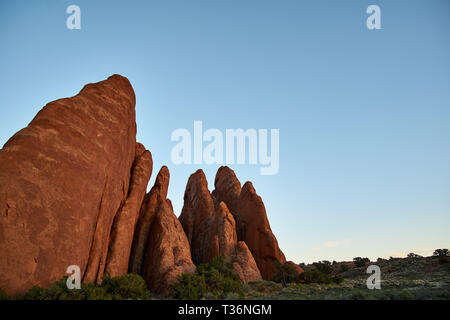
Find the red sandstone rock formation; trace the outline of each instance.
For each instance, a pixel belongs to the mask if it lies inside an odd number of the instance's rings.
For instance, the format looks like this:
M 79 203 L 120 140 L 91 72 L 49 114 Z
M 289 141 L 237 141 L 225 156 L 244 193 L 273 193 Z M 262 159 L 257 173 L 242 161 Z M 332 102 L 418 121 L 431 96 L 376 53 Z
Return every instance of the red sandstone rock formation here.
M 200 227 L 205 220 L 211 217 L 215 214 L 214 204 L 208 188 L 206 178 L 202 170 L 198 170 L 189 177 L 184 196 L 184 205 L 179 220 L 185 232 L 191 246 L 192 258 L 195 264 L 197 264 L 208 261 L 207 257 L 210 253 L 205 253 L 202 247 L 205 244 L 200 241 L 202 230 Z
M 169 169 L 164 165 L 160 170 L 156 178 L 154 185 L 143 201 L 138 221 L 136 225 L 129 266 L 129 271 L 134 273 L 141 274 L 144 261 L 145 254 L 147 247 L 150 230 L 152 224 L 157 210 L 166 199 L 167 195 L 170 176 Z
M 196 266 L 192 263 L 188 240 L 180 223 L 173 212 L 170 200 L 165 200 L 158 209 L 150 229 L 148 242 L 147 253 L 143 269 L 143 276 L 146 280 L 149 289 L 153 292 L 161 294 L 166 294 L 170 288 L 170 285 L 177 281 L 177 277 L 183 273 L 190 272 L 195 272 Z
M 286 261 L 284 255 L 278 246 L 277 241 L 271 230 L 267 217 L 264 205 L 261 198 L 257 194 L 251 183 L 247 182 L 242 189 L 240 183 L 235 174 L 231 169 L 225 166 L 220 168 L 216 174 L 214 195 L 216 201 L 224 201 L 230 209 L 236 221 L 238 240 L 246 243 L 253 255 L 264 279 L 269 280 L 275 275 L 276 269 L 273 262 L 276 260 L 282 263 Z
M 249 249 L 244 241 L 239 241 L 237 245 L 235 254 L 233 258 L 233 265 L 242 282 L 246 283 L 252 281 L 261 280 L 262 278 L 260 272 L 256 263 Z
M 131 247 L 135 228 L 142 202 L 146 193 L 147 186 L 152 170 L 152 158 L 150 152 L 139 142 L 136 146 L 136 151 L 128 197 L 123 206 L 116 215 L 113 226 L 107 259 L 106 271 L 112 277 L 119 276 L 127 273 L 129 264 Z
M 135 94 L 127 78 L 115 75 L 102 82 L 87 85 L 74 97 L 57 100 L 46 105 L 26 127 L 15 134 L 0 151 L 0 286 L 9 293 L 22 292 L 37 284 L 47 286 L 63 277 L 69 264 L 80 266 L 84 282 L 101 280 L 104 272 L 112 224 L 115 216 L 129 195 L 130 173 L 135 156 L 136 136 L 135 109 Z
M 246 182 L 243 187 L 239 198 L 237 215 L 239 218 L 238 230 L 240 230 L 241 239 L 246 243 L 253 255 L 263 278 L 267 280 L 271 279 L 276 274 L 276 269 L 273 262 L 276 260 L 282 263 L 286 262 L 285 256 L 278 246 L 278 242 L 273 234 L 268 221 L 264 205 L 261 198 L 256 193 L 251 182 Z
M 217 172 L 214 191 L 210 194 L 204 173 L 201 169 L 190 176 L 185 192 L 183 209 L 178 221 L 167 197 L 169 174 L 167 167 L 162 167 L 150 192 L 144 195 L 152 170 L 151 153 L 135 141 L 136 131 L 133 89 L 126 78 L 115 75 L 102 82 L 85 86 L 77 96 L 52 102 L 42 109 L 28 126 L 14 135 L 0 151 L 0 287 L 11 293 L 24 292 L 34 285 L 47 286 L 63 277 L 69 265 L 80 265 L 83 282 L 100 282 L 107 271 L 113 277 L 132 272 L 143 275 L 152 292 L 164 294 L 181 273 L 195 271 L 195 263 L 207 262 L 219 254 L 229 258 L 243 282 L 271 278 L 275 272 L 274 260 L 284 263 L 285 259 L 270 228 L 263 203 L 249 181 L 242 188 L 233 171 L 227 167 L 221 167 Z
M 244 242 L 239 244 L 236 229 L 236 223 L 226 204 L 222 200 L 214 208 L 213 199 L 214 197 L 216 202 L 220 199 L 231 199 L 232 197 L 227 194 L 217 192 L 217 197 L 211 196 L 208 189 L 206 178 L 203 171 L 199 170 L 190 176 L 186 189 L 184 199 L 184 205 L 179 219 L 185 231 L 190 243 L 193 260 L 196 264 L 204 263 L 210 261 L 219 254 L 229 258 L 231 261 L 235 261 L 234 266 L 242 281 L 246 282 L 259 279 L 261 277 L 253 257 Z M 237 189 L 233 187 L 229 188 L 226 183 L 222 191 L 226 192 Z M 235 179 L 240 186 L 233 172 L 228 176 Z
M 145 279 L 150 290 L 155 293 L 166 294 L 171 286 L 182 273 L 195 271 L 195 266 L 192 262 L 190 249 L 188 240 L 180 223 L 173 212 L 172 206 L 170 200 L 166 199 L 170 175 L 167 167 L 163 166 L 158 174 L 154 185 L 146 197 L 137 226 L 134 239 L 132 255 L 130 261 L 130 271 L 142 274 Z
M 197 235 L 193 244 L 193 249 L 196 253 L 198 263 L 203 263 L 211 261 L 215 257 L 219 255 L 227 257 L 234 256 L 237 243 L 237 239 L 235 222 L 233 217 L 225 204 L 222 201 L 219 205 L 218 210 L 214 212 L 199 225 Z
M 215 186 L 215 190 L 211 193 L 214 197 L 217 204 L 223 201 L 227 206 L 231 212 L 234 216 L 237 212 L 238 205 L 238 201 L 241 190 L 241 185 L 235 174 L 233 170 L 226 166 L 221 166 L 218 170 L 216 174 L 214 186 Z

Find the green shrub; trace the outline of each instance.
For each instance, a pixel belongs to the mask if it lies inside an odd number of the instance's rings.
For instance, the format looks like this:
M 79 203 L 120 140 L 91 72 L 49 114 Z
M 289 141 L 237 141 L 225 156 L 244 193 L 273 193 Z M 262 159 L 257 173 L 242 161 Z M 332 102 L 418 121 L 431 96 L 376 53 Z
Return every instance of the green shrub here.
M 367 265 L 370 261 L 371 260 L 367 258 L 355 257 L 353 260 L 354 263 L 356 267 L 363 267 Z
M 331 279 L 333 280 L 331 281 L 337 284 L 341 284 L 344 280 L 345 279 L 341 276 L 337 275 L 335 277 L 334 275 Z
M 415 297 L 411 292 L 410 290 L 404 289 L 402 289 L 398 297 L 398 299 L 403 300 L 414 300 L 415 298 Z
M 0 300 L 9 300 L 9 296 L 7 294 L 4 290 L 0 288 Z
M 307 270 L 300 274 L 299 279 L 302 282 L 308 284 L 312 283 L 323 284 L 328 284 L 332 282 L 332 278 L 328 275 L 323 273 L 316 269 L 312 268 L 308 270 Z
M 288 263 L 283 264 L 276 260 L 275 259 L 274 264 L 277 270 L 277 272 L 273 278 L 272 277 L 272 281 L 279 283 L 281 283 L 284 287 L 289 283 L 293 283 L 298 282 L 299 278 L 299 276 L 297 270 L 293 265 L 287 264 Z
M 449 249 L 436 249 L 433 254 L 433 256 L 435 256 L 442 257 L 442 256 L 446 257 L 450 256 L 450 254 Z
M 359 289 L 356 289 L 352 294 L 351 298 L 354 300 L 365 300 L 369 299 L 369 294 L 366 292 Z
M 438 257 L 438 261 L 440 264 L 444 264 L 449 262 L 449 259 L 450 253 L 448 249 L 436 249 L 432 255 Z
M 48 288 L 43 288 L 39 286 L 32 287 L 29 291 L 22 295 L 17 296 L 16 299 L 23 300 L 105 300 L 140 299 L 149 299 L 150 293 L 147 289 L 145 282 L 141 277 L 135 274 L 127 274 L 122 276 L 112 278 L 108 276 L 104 278 L 101 284 L 97 286 L 92 283 L 86 284 L 81 284 L 81 289 L 67 289 L 67 277 L 65 277 Z
M 243 297 L 243 287 L 239 277 L 235 272 L 231 263 L 222 256 L 217 256 L 208 263 L 202 264 L 197 267 L 196 274 L 185 273 L 180 276 L 177 283 L 172 288 L 172 297 L 179 299 L 186 299 L 195 300 L 207 297 L 210 298 L 222 299 L 231 296 Z
M 334 270 L 330 262 L 325 260 L 321 262 L 319 262 L 313 263 L 313 266 L 322 273 L 327 274 L 332 274 L 333 270 Z
M 438 261 L 440 264 L 444 264 L 449 262 L 449 258 L 445 256 L 440 256 L 438 257 Z
M 423 257 L 419 255 L 412 252 L 410 253 L 408 253 L 407 258 L 412 259 L 419 259 Z
M 349 265 L 345 264 L 341 264 L 340 267 L 339 271 L 343 273 L 344 272 L 348 271 L 350 269 Z
M 173 286 L 173 296 L 178 299 L 187 300 L 196 300 L 200 299 L 206 295 L 207 291 L 206 283 L 204 275 L 200 275 L 192 273 L 183 273 L 178 279 L 178 283 Z
M 149 292 L 146 286 L 145 280 L 137 274 L 126 274 L 119 277 L 110 278 L 112 277 L 107 276 L 104 278 L 100 286 L 102 288 L 107 292 L 105 293 L 112 295 L 112 299 L 149 299 Z

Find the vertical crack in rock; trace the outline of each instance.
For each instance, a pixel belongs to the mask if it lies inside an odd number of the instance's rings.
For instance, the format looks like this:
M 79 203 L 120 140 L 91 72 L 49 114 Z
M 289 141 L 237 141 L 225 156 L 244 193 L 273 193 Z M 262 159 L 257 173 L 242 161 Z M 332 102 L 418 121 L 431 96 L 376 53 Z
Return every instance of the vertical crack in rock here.
M 180 223 L 174 214 L 171 202 L 166 198 L 167 194 L 170 175 L 167 167 L 163 166 L 158 174 L 154 185 L 151 190 L 147 195 L 144 201 L 136 228 L 130 262 L 130 271 L 138 273 L 142 275 L 151 291 L 160 294 L 166 294 L 179 275 L 186 272 L 194 272 L 196 268 L 192 261 L 190 248 L 188 240 Z
M 111 234 L 111 239 L 109 247 L 106 268 L 106 272 L 112 277 L 118 276 L 127 273 L 130 258 L 130 254 L 136 222 L 137 222 L 141 205 L 145 195 L 147 186 L 152 170 L 152 160 L 151 153 L 138 143 L 136 149 L 137 150 L 134 163 L 128 196 L 123 206 L 116 215 Z

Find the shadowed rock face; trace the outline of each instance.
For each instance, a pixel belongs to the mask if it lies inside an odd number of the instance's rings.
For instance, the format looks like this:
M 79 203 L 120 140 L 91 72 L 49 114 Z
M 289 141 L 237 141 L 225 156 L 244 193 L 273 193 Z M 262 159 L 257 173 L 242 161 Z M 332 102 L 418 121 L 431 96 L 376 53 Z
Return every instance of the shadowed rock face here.
M 127 78 L 115 75 L 104 81 L 86 85 L 77 96 L 54 101 L 46 105 L 26 127 L 15 134 L 0 151 L 0 286 L 10 293 L 22 292 L 37 284 L 47 286 L 63 277 L 69 265 L 79 265 L 85 282 L 101 280 L 104 272 L 111 228 L 115 215 L 124 204 L 129 193 L 130 174 L 135 156 L 136 141 L 135 102 L 134 92 Z
M 167 195 L 170 176 L 169 169 L 164 165 L 160 170 L 153 186 L 150 191 L 145 197 L 140 212 L 134 235 L 129 266 L 129 272 L 141 274 L 148 242 L 151 226 L 155 217 L 157 210 L 166 199 Z
M 236 247 L 236 251 L 233 260 L 233 265 L 242 282 L 246 283 L 252 281 L 261 280 L 262 278 L 260 272 L 256 263 L 249 249 L 244 241 L 239 241 Z
M 257 194 L 251 182 L 246 182 L 243 187 L 239 198 L 237 215 L 239 218 L 239 223 L 237 227 L 240 231 L 241 239 L 246 243 L 253 255 L 263 278 L 269 281 L 276 273 L 276 268 L 273 261 L 278 260 L 281 264 L 286 262 L 285 256 L 279 247 L 276 239 L 271 230 L 267 217 L 264 205 L 261 198 Z
M 235 254 L 235 248 L 237 244 L 237 239 L 235 222 L 233 217 L 224 203 L 221 202 L 216 212 L 214 212 L 198 226 L 197 236 L 193 244 L 198 263 L 203 263 L 211 261 L 215 257 L 219 255 L 230 257 Z
M 216 201 L 222 201 L 226 203 L 235 218 L 238 240 L 245 242 L 254 257 L 263 278 L 269 280 L 275 275 L 276 269 L 273 262 L 276 260 L 282 263 L 286 262 L 284 255 L 278 246 L 277 241 L 271 230 L 270 226 L 262 199 L 257 195 L 255 190 L 250 182 L 245 183 L 241 190 L 241 185 L 234 172 L 229 167 L 220 167 L 216 175 L 215 182 L 215 189 L 212 193 Z
M 191 259 L 191 255 L 187 238 L 180 223 L 173 212 L 172 206 L 169 200 L 165 200 L 158 209 L 151 227 L 149 235 L 146 257 L 143 267 L 143 274 L 148 286 L 151 291 L 160 294 L 166 294 L 172 284 L 176 282 L 179 275 L 187 272 L 194 273 L 196 268 Z
M 192 258 L 194 263 L 198 264 L 207 261 L 203 248 L 201 247 L 205 244 L 200 241 L 201 235 L 203 231 L 200 227 L 205 220 L 215 215 L 215 211 L 214 204 L 208 188 L 206 178 L 202 170 L 198 170 L 189 177 L 184 196 L 184 205 L 179 220 L 185 232 L 191 246 Z
M 166 199 L 169 181 L 169 172 L 167 167 L 163 166 L 158 174 L 155 184 L 147 195 L 141 210 L 141 215 L 138 222 L 135 234 L 130 262 L 130 271 L 143 275 L 150 290 L 159 294 L 166 294 L 179 275 L 186 272 L 194 272 L 196 268 L 191 259 L 191 253 L 188 240 L 180 223 L 173 212 L 173 210 L 170 200 Z
M 128 272 L 129 261 L 134 232 L 143 199 L 145 195 L 147 186 L 152 170 L 152 158 L 150 152 L 142 145 L 139 142 L 136 146 L 136 151 L 128 197 L 124 204 L 116 215 L 112 229 L 110 242 L 107 259 L 106 272 L 112 277 L 120 276 Z

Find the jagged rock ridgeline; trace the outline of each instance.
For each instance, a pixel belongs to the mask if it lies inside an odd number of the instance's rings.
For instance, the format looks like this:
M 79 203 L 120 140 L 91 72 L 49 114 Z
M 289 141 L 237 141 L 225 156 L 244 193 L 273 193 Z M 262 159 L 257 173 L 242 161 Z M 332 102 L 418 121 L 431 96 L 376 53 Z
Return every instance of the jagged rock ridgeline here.
M 160 294 L 167 294 L 170 287 L 183 272 L 195 272 L 196 264 L 208 262 L 219 254 L 227 257 L 243 282 L 271 278 L 275 272 L 274 261 L 286 262 L 270 227 L 262 200 L 249 181 L 242 187 L 234 172 L 228 167 L 219 168 L 215 181 L 215 189 L 211 194 L 202 169 L 191 175 L 187 183 L 182 211 L 179 220 L 174 213 L 171 202 L 167 197 L 170 177 L 167 166 L 161 168 L 150 191 L 145 194 L 153 167 L 152 153 L 136 140 L 135 99 L 133 88 L 127 79 L 114 74 L 106 80 L 86 86 L 74 97 L 57 100 L 46 105 L 27 126 L 12 136 L 0 151 L 0 288 L 11 294 L 27 291 L 34 285 L 48 286 L 65 276 L 68 265 L 80 266 L 82 282 L 101 282 L 105 275 L 118 276 L 131 272 L 142 275 L 151 291 Z

